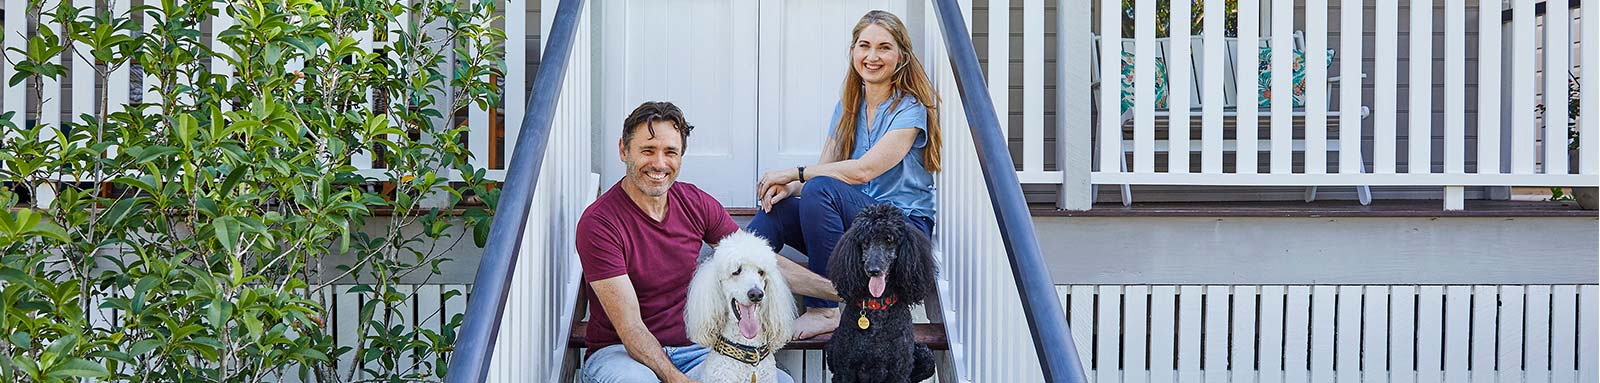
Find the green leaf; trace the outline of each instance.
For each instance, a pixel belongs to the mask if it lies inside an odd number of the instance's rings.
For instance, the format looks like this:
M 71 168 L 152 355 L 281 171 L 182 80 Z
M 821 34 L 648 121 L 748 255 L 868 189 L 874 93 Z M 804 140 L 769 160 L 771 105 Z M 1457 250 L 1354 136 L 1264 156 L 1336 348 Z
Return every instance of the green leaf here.
M 134 343 L 129 350 L 129 354 L 136 356 L 145 354 L 157 348 L 164 343 L 158 339 L 146 339 Z
M 237 237 L 239 231 L 237 223 L 234 222 L 234 218 L 230 216 L 223 216 L 212 221 L 211 225 L 217 240 L 227 252 L 231 253 L 235 252 Z
M 75 377 L 91 378 L 108 376 L 109 374 L 106 368 L 99 364 L 80 358 L 72 358 L 63 363 L 58 365 L 51 369 L 46 375 L 52 377 L 60 378 Z

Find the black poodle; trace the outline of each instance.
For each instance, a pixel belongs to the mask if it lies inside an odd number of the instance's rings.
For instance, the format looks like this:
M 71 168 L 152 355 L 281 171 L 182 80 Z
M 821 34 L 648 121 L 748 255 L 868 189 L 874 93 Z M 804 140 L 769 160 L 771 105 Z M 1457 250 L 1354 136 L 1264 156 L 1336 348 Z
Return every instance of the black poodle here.
M 910 306 L 922 303 L 933 290 L 937 271 L 932 255 L 931 241 L 925 234 L 907 223 L 901 210 L 890 205 L 883 204 L 868 207 L 859 214 L 836 246 L 828 265 L 829 274 L 839 295 L 844 301 L 840 325 L 825 347 L 827 362 L 836 382 L 919 382 L 934 374 L 933 356 L 928 346 L 914 343 Z

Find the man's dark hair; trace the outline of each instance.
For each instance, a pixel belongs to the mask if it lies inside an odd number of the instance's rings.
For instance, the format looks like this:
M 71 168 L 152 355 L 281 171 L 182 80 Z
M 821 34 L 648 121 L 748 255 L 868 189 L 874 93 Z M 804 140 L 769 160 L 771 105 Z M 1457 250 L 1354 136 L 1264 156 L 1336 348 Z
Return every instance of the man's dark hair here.
M 684 146 L 687 147 L 687 140 L 694 127 L 687 123 L 681 110 L 671 102 L 657 101 L 643 102 L 624 120 L 622 138 L 625 145 L 630 145 L 636 127 L 643 123 L 650 137 L 655 137 L 656 133 L 652 123 L 656 121 L 669 121 L 680 135 L 684 142 Z

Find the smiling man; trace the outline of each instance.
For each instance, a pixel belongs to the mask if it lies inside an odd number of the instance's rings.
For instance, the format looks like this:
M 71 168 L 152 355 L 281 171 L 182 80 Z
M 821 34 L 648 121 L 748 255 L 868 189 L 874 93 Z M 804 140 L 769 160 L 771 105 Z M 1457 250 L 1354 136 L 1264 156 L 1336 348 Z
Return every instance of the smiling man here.
M 739 228 L 718 201 L 692 184 L 676 181 L 691 127 L 678 107 L 668 102 L 645 102 L 625 118 L 622 136 L 618 143 L 618 154 L 626 166 L 626 175 L 586 209 L 577 226 L 577 248 L 589 288 L 588 301 L 590 320 L 585 337 L 589 351 L 582 375 L 586 382 L 689 382 L 709 351 L 692 343 L 685 334 L 684 311 L 688 288 L 702 243 L 713 244 Z M 796 293 L 838 300 L 830 282 L 790 261 L 780 259 L 780 269 Z M 790 382 L 788 375 L 779 375 L 780 382 Z

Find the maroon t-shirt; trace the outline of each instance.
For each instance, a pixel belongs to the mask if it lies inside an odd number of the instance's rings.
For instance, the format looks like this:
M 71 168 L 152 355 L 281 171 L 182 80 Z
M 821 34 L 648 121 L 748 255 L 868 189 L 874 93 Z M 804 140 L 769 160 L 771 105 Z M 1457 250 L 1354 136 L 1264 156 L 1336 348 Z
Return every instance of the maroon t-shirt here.
M 718 201 L 692 184 L 677 181 L 667 192 L 667 211 L 662 222 L 655 221 L 629 198 L 618 182 L 586 209 L 577 226 L 576 245 L 583 268 L 585 284 L 627 274 L 638 297 L 642 321 L 663 346 L 686 346 L 691 344 L 685 332 L 684 314 L 688 285 L 692 277 L 702 243 L 714 243 L 737 230 L 737 226 Z M 590 318 L 585 337 L 590 350 L 621 343 L 616 329 L 593 293 L 587 297 Z

